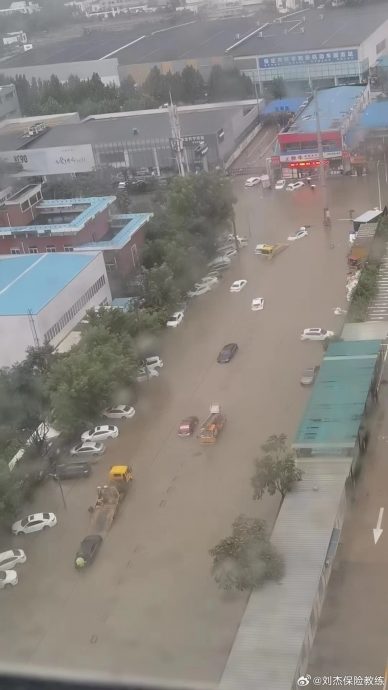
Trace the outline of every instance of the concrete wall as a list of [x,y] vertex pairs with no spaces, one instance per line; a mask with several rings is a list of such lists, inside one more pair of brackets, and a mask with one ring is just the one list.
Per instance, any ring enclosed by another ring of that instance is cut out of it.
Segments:
[[68,322],[64,324],[59,333],[53,337],[50,341],[53,346],[57,345],[79,322],[83,317],[88,309],[98,305],[105,301],[111,303],[111,294],[102,251],[98,252],[92,262],[46,306],[37,316],[35,320],[36,329],[40,342],[44,342],[46,332],[56,323],[60,320],[65,313],[74,305],[101,276],[105,276],[105,283]]
[[[382,55],[387,53],[388,45],[388,19],[361,44],[359,50],[359,61],[368,60],[369,65],[367,66],[371,67],[375,65],[377,59]],[[381,49],[377,52],[378,44],[385,40],[385,47],[381,47]]]
[[0,120],[8,118],[15,118],[20,116],[20,112],[19,103],[15,87],[11,84],[0,87]]
[[0,367],[10,366],[15,363],[24,359],[27,347],[34,345],[33,333],[27,316],[0,316]]

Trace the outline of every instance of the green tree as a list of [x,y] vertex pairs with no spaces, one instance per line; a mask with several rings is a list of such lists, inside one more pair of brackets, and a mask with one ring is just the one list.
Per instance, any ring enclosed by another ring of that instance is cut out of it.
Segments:
[[270,92],[273,99],[281,99],[285,97],[287,92],[286,87],[285,80],[281,77],[275,77],[269,87]]
[[168,84],[165,76],[161,74],[160,69],[156,66],[150,70],[143,84],[143,91],[151,97],[158,104],[162,104],[169,101],[169,95]]
[[270,542],[264,521],[240,515],[233,523],[231,536],[223,539],[213,548],[209,552],[213,560],[211,572],[217,584],[221,589],[242,591],[256,589],[263,585],[266,580],[279,580],[284,572],[283,560]]
[[183,69],[181,74],[182,90],[182,101],[186,103],[193,104],[203,101],[205,94],[205,84],[201,74],[190,65],[188,65]]
[[240,73],[237,68],[229,69],[224,69],[218,65],[214,65],[210,73],[207,85],[208,101],[213,102],[229,100],[239,100],[252,97],[253,91],[252,81],[246,76]]
[[144,295],[147,307],[158,309],[173,307],[178,301],[181,296],[175,282],[173,273],[170,267],[167,263],[163,263],[159,266],[156,266],[144,271]]
[[48,379],[51,405],[54,411],[55,425],[67,435],[73,435],[84,425],[94,421],[100,414],[102,409],[111,402],[112,397],[117,388],[129,387],[134,379],[136,368],[136,358],[131,337],[122,335],[119,339],[101,325],[88,328],[80,344],[55,362],[51,369]]
[[0,523],[4,528],[9,528],[18,511],[21,506],[22,498],[22,494],[20,489],[18,486],[17,478],[10,472],[8,466],[3,459],[0,459]]
[[303,472],[295,465],[295,453],[287,446],[287,438],[285,434],[271,435],[261,447],[264,454],[262,458],[255,460],[255,473],[251,479],[251,483],[253,487],[253,499],[260,499],[266,491],[272,496],[278,491],[284,500],[285,495],[292,489],[294,483],[301,480]]

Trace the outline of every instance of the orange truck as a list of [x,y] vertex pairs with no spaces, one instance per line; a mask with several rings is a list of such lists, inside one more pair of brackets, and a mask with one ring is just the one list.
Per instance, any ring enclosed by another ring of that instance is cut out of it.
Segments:
[[109,484],[97,487],[97,497],[95,505],[88,508],[91,515],[91,534],[98,534],[104,537],[109,530],[117,514],[121,501],[125,498],[128,488],[133,477],[131,468],[125,465],[116,465],[111,468],[109,475]]
[[213,403],[210,407],[210,413],[201,426],[199,436],[201,443],[215,443],[219,434],[225,425],[226,419],[225,415],[221,411],[220,405],[217,403]]

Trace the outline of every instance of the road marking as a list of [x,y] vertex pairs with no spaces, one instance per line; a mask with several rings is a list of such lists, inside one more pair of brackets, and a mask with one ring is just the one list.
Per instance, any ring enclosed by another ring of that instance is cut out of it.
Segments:
[[384,507],[380,507],[376,528],[373,529],[373,533],[374,541],[375,545],[376,545],[380,538],[383,532],[383,529],[381,528],[384,511]]
[[99,59],[99,60],[103,60],[108,58],[126,48],[137,43],[138,42],[142,40],[147,36],[145,35],[142,36],[126,44],[111,52],[100,58]]

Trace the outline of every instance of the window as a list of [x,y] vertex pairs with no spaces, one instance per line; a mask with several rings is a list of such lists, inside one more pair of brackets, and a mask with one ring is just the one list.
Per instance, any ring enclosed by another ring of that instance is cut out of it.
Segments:
[[61,317],[45,334],[44,339],[49,342],[64,328],[66,324],[73,319],[76,315],[104,285],[106,281],[104,275],[103,275],[80,297]]
[[29,253],[32,254],[38,254],[38,248],[36,247],[29,247],[28,250]]
[[21,210],[24,212],[29,209],[29,202],[28,200],[24,202],[21,205]]
[[13,255],[19,255],[21,253],[19,248],[11,248],[10,250],[10,254]]
[[384,38],[383,40],[379,42],[376,46],[376,54],[378,54],[382,52],[385,49],[386,45],[386,41]]
[[64,251],[67,252],[72,252],[73,250],[73,246],[64,246]]
[[48,245],[50,246],[46,246],[46,252],[49,253],[55,253],[56,251],[56,247],[52,245]]

